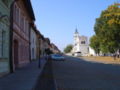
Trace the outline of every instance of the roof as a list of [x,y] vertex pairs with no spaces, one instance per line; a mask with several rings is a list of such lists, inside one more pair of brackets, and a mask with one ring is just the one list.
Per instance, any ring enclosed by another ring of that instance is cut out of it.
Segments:
[[28,10],[30,16],[34,21],[35,19],[35,17],[34,12],[32,7],[31,0],[22,0],[25,1],[25,4]]
[[41,38],[44,42],[45,40],[45,39],[43,35],[41,33]]
[[50,39],[49,38],[45,38],[45,39],[50,46]]

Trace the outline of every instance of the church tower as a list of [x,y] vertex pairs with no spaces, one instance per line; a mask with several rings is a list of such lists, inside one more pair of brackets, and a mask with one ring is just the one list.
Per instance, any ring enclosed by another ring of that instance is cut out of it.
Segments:
[[74,44],[77,44],[79,41],[79,33],[77,27],[74,34]]
[[88,40],[86,36],[80,36],[78,31],[76,28],[74,35],[74,41],[72,53],[76,56],[87,56],[88,54],[88,49],[89,45],[88,44]]
[[80,42],[79,37],[79,33],[77,27],[74,34],[74,43],[73,47],[74,45],[73,52],[79,52],[79,44],[80,44],[79,40]]

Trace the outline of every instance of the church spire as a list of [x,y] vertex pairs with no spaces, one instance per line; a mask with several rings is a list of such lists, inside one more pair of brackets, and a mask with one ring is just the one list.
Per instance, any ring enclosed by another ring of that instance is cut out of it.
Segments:
[[78,34],[78,29],[76,27],[75,34]]

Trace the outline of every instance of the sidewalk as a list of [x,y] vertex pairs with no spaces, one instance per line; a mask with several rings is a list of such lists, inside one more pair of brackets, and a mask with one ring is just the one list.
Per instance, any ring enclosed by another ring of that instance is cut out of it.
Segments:
[[15,71],[15,73],[9,74],[9,75],[2,78],[0,78],[0,90],[32,90],[32,89],[35,85],[38,79],[38,78],[40,75],[46,62],[45,58],[44,60],[43,58],[41,61],[41,68],[38,68],[38,61],[34,61],[29,64],[26,66]]

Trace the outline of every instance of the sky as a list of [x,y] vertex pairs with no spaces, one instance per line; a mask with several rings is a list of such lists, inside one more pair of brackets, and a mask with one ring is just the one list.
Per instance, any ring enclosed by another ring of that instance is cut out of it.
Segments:
[[35,16],[36,20],[35,23],[37,27],[40,31],[45,37],[49,37],[52,43],[56,44],[60,50],[62,50],[69,44],[73,44],[73,37],[76,27],[78,30],[80,35],[83,35],[88,37],[88,38],[94,35],[94,26],[96,18],[98,18],[103,10],[104,10],[110,5],[119,0],[31,0]]

